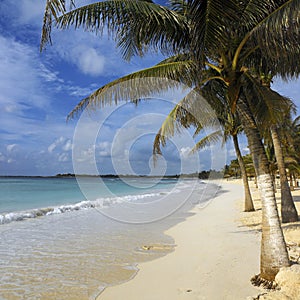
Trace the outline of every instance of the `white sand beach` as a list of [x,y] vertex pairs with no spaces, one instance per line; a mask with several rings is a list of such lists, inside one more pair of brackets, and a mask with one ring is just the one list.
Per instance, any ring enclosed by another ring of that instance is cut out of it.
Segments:
[[243,198],[243,187],[239,184],[223,181],[221,184],[222,188],[219,194],[204,208],[195,207],[192,211],[196,214],[165,232],[174,238],[176,245],[175,251],[158,259],[138,265],[139,271],[134,279],[120,285],[109,287],[98,296],[97,300],[108,300],[129,299],[134,300],[203,299],[213,300],[228,299],[245,299],[249,296],[258,294],[262,290],[251,285],[250,278],[259,272],[260,232],[244,225],[240,221]]

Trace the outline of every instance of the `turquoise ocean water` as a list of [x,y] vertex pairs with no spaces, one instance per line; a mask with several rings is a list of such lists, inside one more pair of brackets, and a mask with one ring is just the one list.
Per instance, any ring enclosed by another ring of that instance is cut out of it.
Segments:
[[128,178],[124,179],[112,178],[83,177],[79,178],[80,186],[75,178],[70,178],[10,177],[2,177],[0,180],[0,224],[7,223],[16,220],[26,219],[37,215],[63,212],[64,209],[69,210],[74,210],[81,206],[84,208],[96,204],[95,201],[109,198],[114,199],[129,196],[140,195],[141,198],[147,195],[155,194],[155,191],[167,189],[177,183],[177,179],[164,179],[160,180],[148,178]]
[[[137,273],[136,264],[169,253],[174,248],[174,241],[162,232],[186,218],[190,213],[188,212],[193,206],[211,199],[216,192],[216,186],[207,184],[197,180],[186,180],[143,178],[128,178],[124,179],[108,178],[101,180],[97,178],[80,178],[78,183],[75,178],[0,178],[0,299],[94,299],[106,287],[129,279]],[[145,250],[144,245],[158,245],[164,245],[159,251]],[[191,193],[197,194],[195,203],[195,197],[190,197]]]

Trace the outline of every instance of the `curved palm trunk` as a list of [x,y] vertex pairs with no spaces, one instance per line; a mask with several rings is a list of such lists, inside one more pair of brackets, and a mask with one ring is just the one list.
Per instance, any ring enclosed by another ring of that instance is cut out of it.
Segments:
[[[262,204],[262,230],[261,249],[260,272],[259,277],[265,281],[273,281],[276,275],[281,267],[286,267],[290,265],[286,245],[280,223],[274,190],[272,177],[270,173],[268,160],[261,139],[259,131],[253,118],[250,109],[242,102],[238,102],[238,111],[241,117],[242,124],[247,137],[249,146],[257,176],[258,185]],[[255,278],[256,283],[260,284],[261,282],[259,278]]]
[[278,168],[280,176],[281,198],[281,215],[283,223],[294,222],[298,221],[298,214],[292,197],[290,188],[288,182],[284,161],[283,156],[281,144],[279,138],[278,131],[275,125],[271,125],[271,134],[275,152]]
[[245,166],[240,149],[239,147],[237,135],[232,135],[233,140],[234,144],[235,150],[240,168],[243,182],[244,188],[245,198],[244,207],[244,211],[246,212],[255,211],[251,194]]

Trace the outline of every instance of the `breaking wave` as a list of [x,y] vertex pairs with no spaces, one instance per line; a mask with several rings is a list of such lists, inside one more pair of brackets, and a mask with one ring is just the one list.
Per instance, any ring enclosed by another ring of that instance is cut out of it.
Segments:
[[28,219],[34,218],[56,214],[60,214],[84,209],[99,208],[103,208],[120,203],[125,202],[131,202],[141,200],[148,198],[159,196],[165,193],[161,192],[157,193],[153,193],[133,195],[129,195],[117,197],[105,198],[100,198],[92,201],[86,200],[88,201],[83,201],[73,204],[62,205],[53,207],[41,208],[33,209],[24,211],[4,213],[0,214],[0,224],[4,224],[9,223],[15,221],[22,221]]

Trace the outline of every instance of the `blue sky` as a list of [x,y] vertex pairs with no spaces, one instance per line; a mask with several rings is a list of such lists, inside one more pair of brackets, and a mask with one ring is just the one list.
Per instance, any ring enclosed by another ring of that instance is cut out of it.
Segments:
[[[75,145],[74,134],[78,128],[78,118],[66,123],[66,116],[79,101],[98,87],[118,77],[142,68],[150,66],[162,59],[159,55],[150,54],[141,59],[137,57],[128,63],[123,61],[113,42],[105,35],[101,38],[90,33],[81,31],[62,31],[53,30],[53,45],[48,47],[43,53],[39,53],[39,43],[44,6],[46,1],[36,0],[24,0],[20,1],[2,0],[0,4],[0,97],[1,107],[0,130],[0,175],[53,175],[57,173],[72,172],[74,159],[78,170],[88,173],[135,173],[144,174],[192,172],[211,167],[211,154],[214,150],[202,151],[200,155],[188,156],[189,151],[193,144],[191,138],[176,138],[168,144],[164,152],[165,157],[154,170],[151,163],[152,141],[163,119],[171,107],[170,102],[181,93],[173,91],[167,95],[158,96],[163,100],[153,100],[135,107],[132,103],[122,104],[118,109],[110,107],[83,117],[85,121],[80,123],[81,136],[75,136],[78,147],[77,156],[71,157]],[[300,91],[299,80],[289,84],[278,82],[273,86],[281,93],[292,98],[296,104],[300,103]],[[234,157],[232,148],[230,144],[221,156],[228,161]],[[92,131],[94,136],[87,143],[86,139]],[[242,148],[246,149],[246,145],[243,141]],[[113,152],[114,160],[109,159]],[[84,1],[77,1],[78,6]]]

